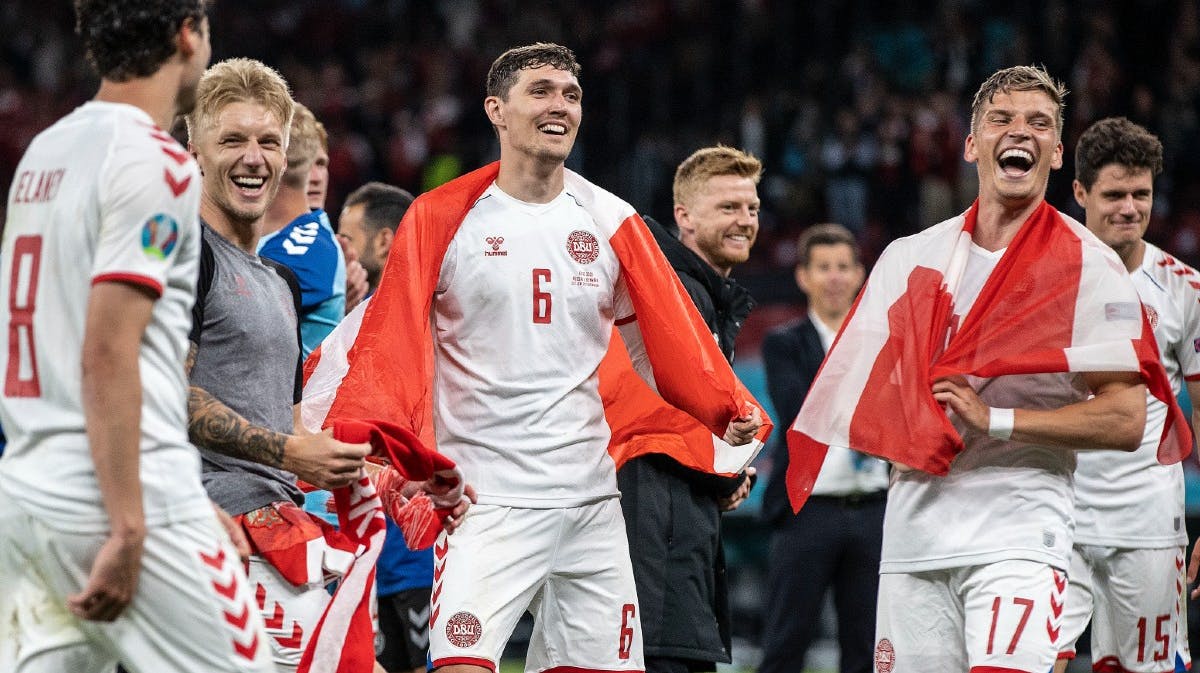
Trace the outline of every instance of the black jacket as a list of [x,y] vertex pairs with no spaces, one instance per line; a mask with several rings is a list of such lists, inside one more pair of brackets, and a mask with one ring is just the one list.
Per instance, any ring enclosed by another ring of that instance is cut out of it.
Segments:
[[[768,392],[780,423],[785,429],[790,426],[799,412],[824,358],[825,351],[816,328],[807,317],[800,321],[769,332],[762,342],[763,365],[766,372]],[[783,432],[774,433],[770,440],[772,463],[771,474],[779,477],[770,479],[763,494],[762,518],[773,526],[781,525],[792,512],[786,491],[784,478],[789,464],[789,453]]]
[[[720,542],[720,514],[716,500],[734,493],[745,477],[722,477],[694,471],[663,455],[649,455],[629,461],[618,474],[641,613],[645,656],[708,662],[730,662],[730,622],[723,552]],[[649,218],[646,222],[711,331],[715,334],[724,354],[732,361],[735,338],[754,303],[748,292],[734,281],[722,277],[666,229]]]

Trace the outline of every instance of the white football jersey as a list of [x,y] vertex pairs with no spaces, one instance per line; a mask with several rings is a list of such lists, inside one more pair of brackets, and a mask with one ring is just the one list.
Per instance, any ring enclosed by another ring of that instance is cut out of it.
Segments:
[[[1079,451],[1076,473],[1076,543],[1127,548],[1173,547],[1188,544],[1184,523],[1184,477],[1182,464],[1160,465],[1157,459],[1157,450],[1167,410],[1164,404],[1148,396],[1147,419],[1142,443],[1135,452]],[[1200,273],[1147,242],[1141,266],[1130,274],[1151,323],[1164,366],[1175,393],[1179,394],[1184,378],[1193,379],[1200,374]]]
[[[1072,452],[1061,449],[1001,440],[969,429],[952,413],[951,418],[967,446],[955,459],[943,478],[919,471],[893,472],[885,516],[881,564],[882,573],[904,573],[992,563],[1004,560],[1028,560],[1066,569],[1071,549],[1071,473],[1075,466]],[[1002,408],[1054,409],[1087,399],[1088,390],[1081,376],[1073,374],[1008,375],[991,379],[966,377],[986,405]],[[973,245],[953,312],[962,321],[1004,251],[990,252]]]
[[87,532],[103,532],[108,528],[87,439],[81,396],[81,353],[90,287],[97,282],[116,281],[141,285],[158,296],[139,351],[142,386],[140,465],[146,522],[153,525],[212,513],[199,480],[199,456],[187,439],[187,382],[183,371],[198,269],[200,175],[192,157],[142,110],[122,103],[88,102],[35,138],[20,163],[10,190],[0,263],[0,312],[4,381],[0,402],[0,421],[9,441],[0,465],[0,488],[41,519]]
[[439,450],[455,460],[479,494],[479,503],[538,508],[569,506],[617,495],[615,465],[606,448],[610,436],[598,390],[597,367],[606,353],[614,320],[632,317],[632,307],[620,275],[620,264],[608,240],[613,235],[584,207],[596,194],[573,193],[597,189],[581,180],[568,180],[565,191],[547,204],[524,203],[491,185],[469,211],[444,257],[432,311],[436,355],[435,426]]

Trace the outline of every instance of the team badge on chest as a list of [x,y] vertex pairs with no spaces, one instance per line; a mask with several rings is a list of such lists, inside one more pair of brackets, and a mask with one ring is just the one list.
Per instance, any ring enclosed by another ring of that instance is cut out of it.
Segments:
[[596,260],[599,254],[599,245],[597,239],[592,233],[582,230],[574,230],[568,237],[566,246],[569,253],[576,262],[582,264],[589,264]]

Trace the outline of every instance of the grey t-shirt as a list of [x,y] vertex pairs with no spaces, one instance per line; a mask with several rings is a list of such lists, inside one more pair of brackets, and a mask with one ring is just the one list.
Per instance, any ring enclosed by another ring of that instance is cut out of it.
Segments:
[[[291,287],[278,271],[258,257],[241,250],[206,225],[202,224],[203,238],[212,251],[212,265],[202,264],[201,275],[212,272],[208,293],[201,294],[206,283],[201,279],[191,339],[199,345],[190,383],[205,390],[252,423],[281,433],[293,432],[292,406],[295,401],[299,348],[295,305]],[[281,500],[304,503],[292,473],[253,462],[227,456],[199,446],[202,459],[202,480],[211,498],[230,514],[241,514]]]

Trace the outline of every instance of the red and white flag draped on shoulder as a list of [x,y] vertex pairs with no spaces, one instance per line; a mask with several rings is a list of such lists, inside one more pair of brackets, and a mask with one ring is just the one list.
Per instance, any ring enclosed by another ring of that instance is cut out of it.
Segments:
[[[734,448],[713,438],[724,434],[728,421],[759,405],[737,379],[646,226],[631,206],[567,170],[566,187],[596,220],[612,224],[609,242],[618,258],[657,386],[657,396],[633,373],[627,357],[614,353],[622,344],[615,338],[599,370],[601,394],[613,437],[609,450],[618,466],[631,457],[649,452],[667,452],[687,466],[710,472],[735,473],[751,461],[770,429],[767,423],[752,444]],[[413,431],[427,446],[434,447],[432,388],[434,366],[430,314],[441,264],[450,243],[469,210],[497,177],[499,164],[494,162],[416,198],[399,226],[379,286],[367,304],[354,310],[306,360],[302,420],[309,429],[327,427],[337,419],[382,418]],[[685,441],[641,442],[631,440],[637,432],[649,428],[684,436]]]
[[1018,374],[1106,371],[1138,372],[1151,394],[1169,407],[1158,455],[1162,464],[1177,462],[1191,452],[1192,439],[1185,417],[1173,397],[1152,332],[1127,273],[1114,253],[1080,224],[1043,202],[1021,227],[960,324],[955,321],[954,298],[969,254],[979,203],[964,214],[889,245],[877,263],[822,366],[787,437],[791,457],[786,486],[796,512],[808,498],[829,445],[844,446],[937,475],[944,475],[965,444],[930,390],[934,380],[963,373],[986,378]]

